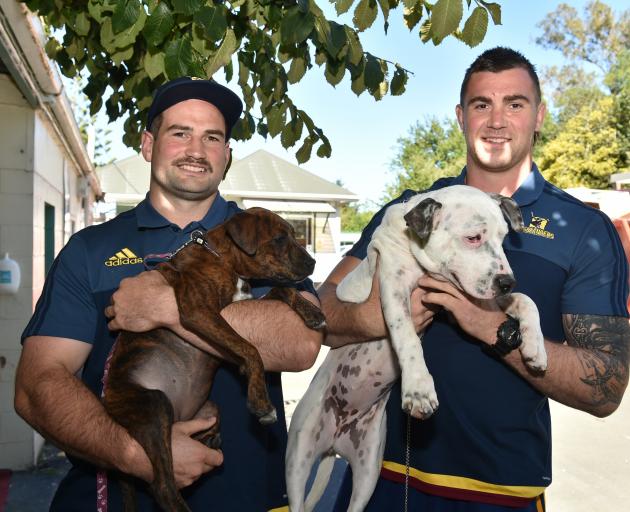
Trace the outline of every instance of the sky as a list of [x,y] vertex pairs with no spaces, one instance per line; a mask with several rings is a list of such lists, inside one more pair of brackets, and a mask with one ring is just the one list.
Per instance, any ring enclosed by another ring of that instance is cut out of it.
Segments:
[[[289,92],[295,104],[310,115],[317,126],[321,127],[333,146],[331,158],[318,158],[314,149],[310,160],[300,167],[330,181],[341,180],[344,186],[361,198],[362,207],[374,210],[380,205],[385,186],[393,181],[396,173],[390,165],[397,152],[397,140],[406,136],[416,123],[430,117],[454,118],[462,78],[467,67],[484,50],[499,45],[508,46],[523,53],[539,70],[547,66],[564,64],[560,52],[543,48],[534,41],[543,32],[536,26],[562,2],[554,0],[499,0],[502,10],[502,25],[496,26],[490,21],[487,35],[481,44],[473,49],[449,36],[438,46],[421,43],[417,30],[409,32],[404,25],[401,8],[390,12],[388,34],[384,33],[381,13],[371,28],[361,34],[364,51],[399,64],[412,72],[402,96],[386,96],[378,102],[365,91],[359,98],[351,90],[348,75],[334,88],[324,80],[323,68],[313,66],[299,83],[289,86]],[[280,137],[264,139],[256,134],[248,141],[231,141],[235,158],[243,158],[257,150],[264,149],[296,165],[295,154],[301,143],[285,151],[280,142]],[[134,154],[119,141],[122,136],[122,121],[112,127],[115,140],[112,147],[116,160]],[[618,14],[627,8],[627,0],[607,0],[608,5]],[[336,18],[333,5],[323,0],[318,0],[330,20]],[[588,0],[564,0],[582,14]],[[338,19],[352,26],[352,10]],[[239,94],[240,90],[235,78],[229,85]]]

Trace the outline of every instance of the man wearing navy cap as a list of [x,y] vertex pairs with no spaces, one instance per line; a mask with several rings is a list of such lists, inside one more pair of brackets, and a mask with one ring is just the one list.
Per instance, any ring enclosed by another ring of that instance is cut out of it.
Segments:
[[[235,203],[224,200],[217,190],[230,162],[229,134],[242,113],[242,102],[232,91],[213,81],[182,78],[167,82],[156,91],[142,138],[142,154],[151,164],[150,188],[145,200],[135,208],[102,225],[89,227],[73,235],[54,262],[33,316],[23,334],[23,348],[16,379],[15,409],[28,423],[68,453],[72,466],[53,499],[51,510],[65,512],[95,510],[97,502],[96,473],[99,468],[118,469],[138,478],[138,511],[158,510],[149,495],[143,491],[143,482],[152,480],[152,468],[142,448],[106,414],[100,402],[105,361],[120,328],[141,331],[161,326],[170,328],[187,339],[195,337],[181,328],[173,292],[157,272],[144,272],[143,260],[150,255],[168,255],[185,243],[195,229],[209,230],[240,211]],[[214,424],[214,418],[175,423],[172,436],[173,462],[177,482],[192,511],[250,511],[287,510],[284,470],[286,428],[279,371],[300,371],[312,366],[321,344],[321,333],[308,329],[292,310],[278,301],[245,301],[230,305],[221,312],[228,322],[258,348],[266,369],[270,397],[279,414],[279,422],[264,428],[246,409],[245,382],[234,367],[226,364],[218,371],[210,398],[220,407],[222,428],[222,451],[212,450],[190,437]],[[121,495],[115,479],[109,479],[108,511],[121,510]],[[311,282],[305,283],[303,295],[318,304]],[[254,284],[253,295],[262,296],[269,288],[262,283]]]

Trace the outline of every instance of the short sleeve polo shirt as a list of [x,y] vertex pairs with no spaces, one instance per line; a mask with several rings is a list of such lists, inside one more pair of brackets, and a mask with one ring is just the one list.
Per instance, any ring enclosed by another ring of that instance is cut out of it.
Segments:
[[[423,347],[428,368],[434,379],[440,406],[435,414],[426,421],[412,421],[411,440],[411,486],[429,493],[453,498],[517,506],[542,493],[551,482],[551,426],[547,399],[506,366],[482,352],[479,343],[461,330],[443,314],[438,314],[425,333]],[[559,342],[564,340],[561,314],[588,314],[627,317],[628,277],[627,261],[613,223],[601,212],[585,205],[546,181],[534,165],[528,177],[513,196],[522,211],[525,228],[523,233],[510,232],[502,244],[517,280],[516,290],[531,297],[539,309],[543,333],[547,339]],[[404,482],[407,420],[400,407],[400,383],[393,388],[387,408],[388,425],[383,478]],[[377,214],[348,254],[363,259],[373,232],[380,223],[385,208]],[[465,183],[466,169],[458,177],[439,180],[431,189]],[[407,190],[393,203],[408,200],[415,192]]]
[[[22,340],[34,335],[68,338],[91,344],[92,349],[82,371],[82,380],[98,397],[101,393],[104,364],[117,335],[108,330],[104,309],[109,305],[111,296],[123,278],[134,276],[146,269],[144,262],[163,260],[189,240],[194,229],[208,230],[224,222],[240,210],[234,202],[229,202],[218,195],[204,218],[181,229],[167,220],[154,209],[147,198],[136,207],[103,224],[88,227],[73,235],[54,261],[33,315],[22,336]],[[284,452],[286,445],[286,431],[280,373],[266,374],[270,397],[278,413],[278,421],[270,426],[262,426],[248,411],[246,405],[246,381],[233,366],[225,364],[219,369],[215,378],[210,399],[216,402],[221,412],[224,464],[206,475],[183,493],[192,510],[206,510],[209,502],[215,511],[262,511],[280,509],[287,504],[284,476]],[[95,467],[72,457],[73,466],[57,491],[51,510],[66,512],[90,510],[96,503]],[[109,502],[110,512],[121,510],[120,492],[114,478],[110,479]],[[159,511],[145,492],[139,492],[139,511]],[[270,288],[269,283],[253,283],[252,292],[255,297],[263,296]],[[315,293],[311,282],[307,281],[298,288]]]

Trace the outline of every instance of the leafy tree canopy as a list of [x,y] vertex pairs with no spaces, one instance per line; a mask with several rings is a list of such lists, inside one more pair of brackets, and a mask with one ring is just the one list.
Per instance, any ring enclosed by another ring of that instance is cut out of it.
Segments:
[[[537,40],[537,44],[560,51],[570,62],[561,68],[551,68],[543,71],[553,105],[553,138],[548,138],[536,154],[541,169],[546,178],[562,187],[584,186],[598,188],[609,188],[609,174],[630,171],[630,49],[630,9],[617,16],[607,4],[596,0],[586,5],[582,18],[570,5],[561,4],[538,25],[544,32]],[[582,66],[587,63],[597,66],[599,73],[587,72]]]
[[615,130],[611,123],[613,116],[613,98],[604,96],[594,107],[586,105],[574,116],[570,119],[556,137],[542,148],[540,158],[538,162],[546,178],[561,188],[580,186],[599,189],[609,188],[609,175],[618,172],[620,152]]
[[398,139],[398,152],[391,164],[392,169],[397,173],[392,183],[386,187],[384,202],[388,201],[396,197],[406,189],[421,190],[428,188],[437,178],[459,174],[465,163],[466,151],[465,140],[456,120],[445,120],[441,121],[436,118],[427,118],[410,129],[408,135]]
[[[232,133],[235,138],[245,140],[257,132],[264,137],[280,137],[283,147],[290,148],[302,141],[295,155],[300,163],[308,160],[315,145],[319,157],[331,156],[331,143],[308,114],[292,101],[288,91],[315,65],[324,67],[326,80],[335,87],[348,74],[353,92],[358,95],[366,92],[378,100],[386,94],[399,95],[404,93],[409,72],[402,66],[371,54],[363,48],[359,33],[373,25],[380,11],[387,32],[391,10],[401,7],[404,21],[409,30],[417,30],[422,41],[437,45],[449,34],[474,47],[484,39],[490,18],[494,24],[501,24],[500,4],[481,0],[438,0],[432,3],[427,0],[332,0],[338,16],[353,10],[352,26],[328,19],[314,0],[96,0],[64,2],[60,0],[26,0],[27,7],[37,12],[54,28],[63,29],[61,39],[50,37],[46,49],[67,77],[75,77],[84,67],[89,70],[88,84],[83,89],[90,101],[91,114],[98,112],[104,104],[111,122],[127,113],[124,141],[128,146],[138,148],[152,93],[163,82],[180,76],[215,77],[222,71],[227,82],[237,79],[247,109]],[[464,2],[470,10],[464,23]],[[108,98],[105,92],[109,86],[113,92]]]

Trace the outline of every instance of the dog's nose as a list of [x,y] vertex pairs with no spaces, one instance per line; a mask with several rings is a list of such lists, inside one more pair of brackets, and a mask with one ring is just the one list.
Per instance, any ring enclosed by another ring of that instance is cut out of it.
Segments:
[[508,274],[499,274],[494,278],[493,287],[499,295],[505,295],[511,292],[516,284],[516,280],[512,276]]

